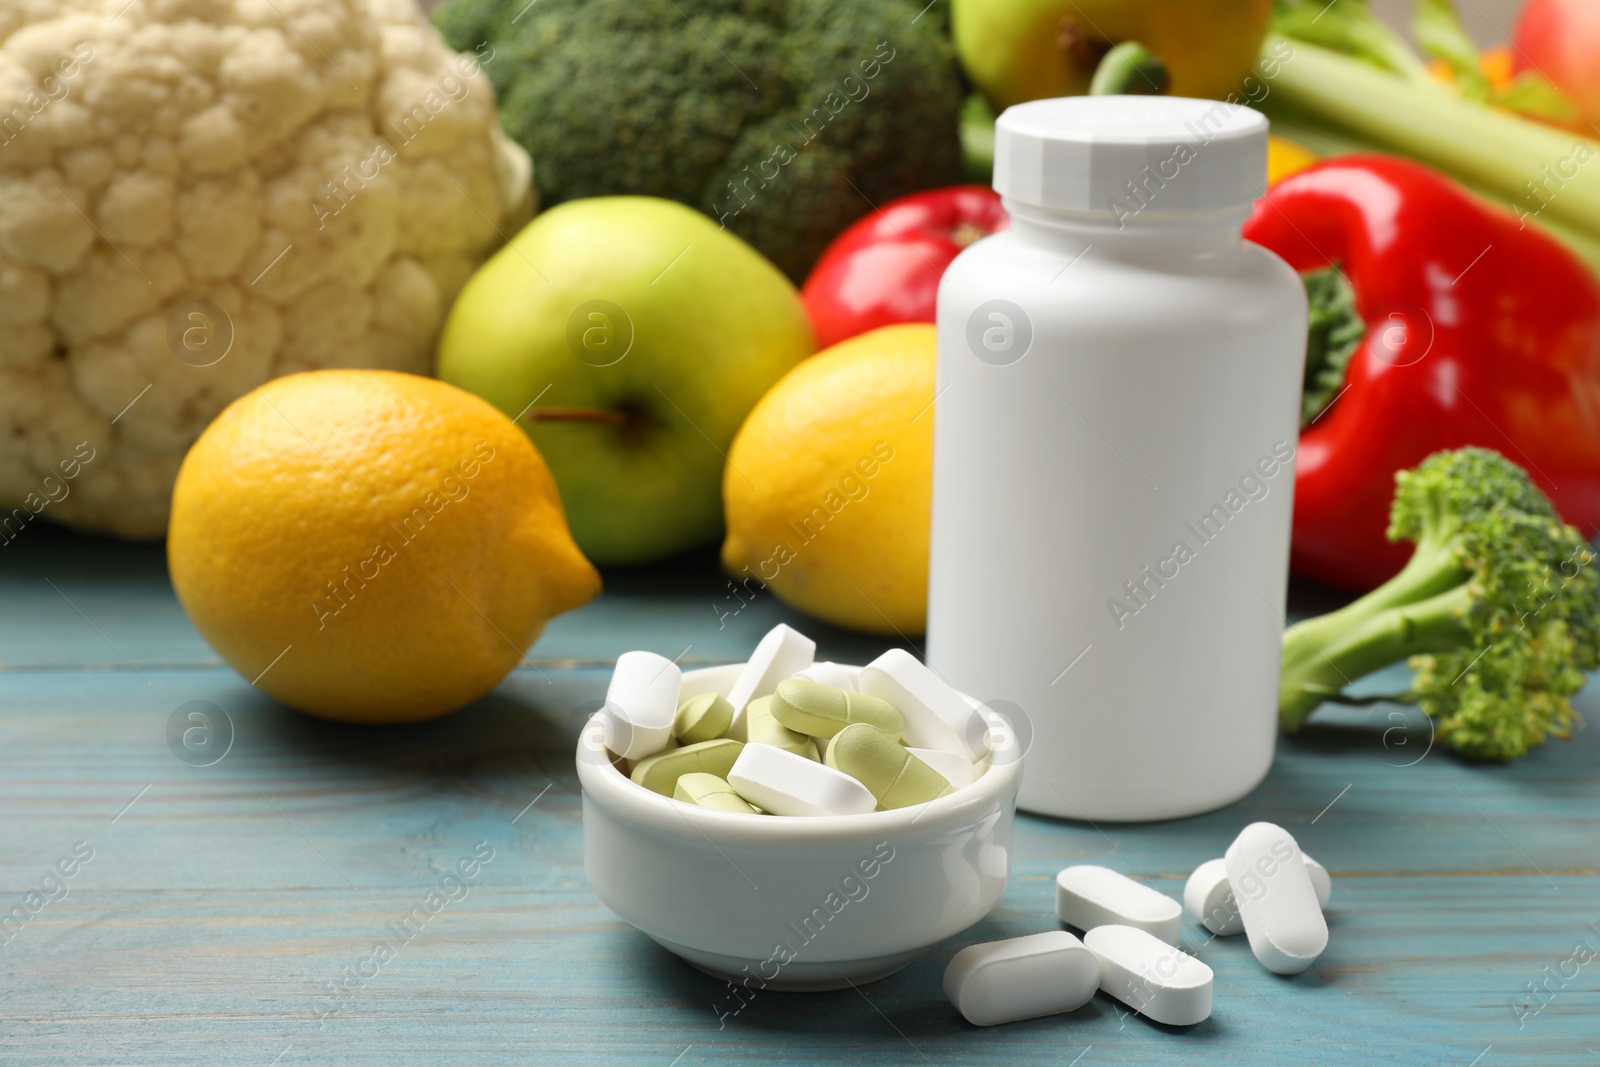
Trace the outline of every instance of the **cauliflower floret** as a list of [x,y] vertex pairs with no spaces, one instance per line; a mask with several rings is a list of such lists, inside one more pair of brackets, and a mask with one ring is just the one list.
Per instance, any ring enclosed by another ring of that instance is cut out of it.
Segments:
[[442,316],[467,276],[532,213],[529,157],[500,131],[490,82],[475,56],[454,54],[407,0],[5,0],[0,3],[0,518],[39,504],[45,478],[76,469],[69,494],[48,500],[48,517],[129,536],[158,536],[165,531],[171,489],[185,449],[230,401],[272,376],[325,367],[370,367],[427,373]]

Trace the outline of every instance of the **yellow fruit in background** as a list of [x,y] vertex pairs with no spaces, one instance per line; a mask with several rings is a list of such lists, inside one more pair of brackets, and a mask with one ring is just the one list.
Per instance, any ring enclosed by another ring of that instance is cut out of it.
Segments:
[[1267,160],[1268,164],[1268,172],[1267,179],[1269,187],[1289,176],[1311,166],[1318,161],[1318,156],[1303,145],[1284,137],[1269,135]]
[[918,634],[924,629],[927,601],[936,330],[929,324],[888,326],[850,339],[804,361],[779,381],[752,410],[732,444],[722,486],[728,530],[722,553],[723,564],[738,580],[754,577],[799,611],[844,627],[883,634]]
[[437,380],[387,371],[329,370],[279,377],[230,404],[196,441],[177,475],[168,539],[169,566],[176,592],[198,630],[229,664],[273,697],[318,716],[364,724],[408,722],[440,715],[483,695],[516,664],[552,616],[585,603],[599,591],[599,577],[570,537],[552,475],[524,432],[487,402]]

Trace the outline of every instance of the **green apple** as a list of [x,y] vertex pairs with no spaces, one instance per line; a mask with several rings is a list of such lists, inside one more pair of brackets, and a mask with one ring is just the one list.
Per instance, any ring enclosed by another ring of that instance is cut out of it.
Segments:
[[1169,93],[1177,96],[1221,98],[1238,89],[1257,58],[1272,12],[1272,0],[953,0],[950,12],[952,35],[965,73],[997,110],[1029,100],[1086,93],[1098,62],[1112,46],[1130,40],[1140,42],[1164,64],[1170,77]]
[[704,215],[672,201],[646,197],[601,197],[570,201],[538,216],[470,278],[454,305],[441,337],[437,374],[518,418],[554,473],[574,538],[596,564],[650,562],[717,539],[722,531],[721,483],[727,450],[745,416],[770,386],[815,349],[812,331],[797,292],[781,272],[752,248]]

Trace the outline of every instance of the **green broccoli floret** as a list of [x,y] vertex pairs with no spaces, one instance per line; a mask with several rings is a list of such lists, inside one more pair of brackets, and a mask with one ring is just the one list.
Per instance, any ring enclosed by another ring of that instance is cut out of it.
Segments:
[[1584,672],[1600,665],[1600,585],[1593,552],[1575,528],[1561,522],[1550,502],[1521,469],[1490,449],[1465,448],[1431,455],[1413,470],[1397,473],[1388,538],[1416,543],[1414,555],[1396,577],[1338,611],[1294,625],[1284,634],[1279,711],[1284,730],[1295,733],[1322,702],[1371,703],[1375,699],[1345,696],[1344,687],[1369,673],[1407,658],[1415,673],[1411,690],[1386,699],[1415,703],[1432,718],[1441,744],[1472,758],[1505,760],[1521,756],[1550,735],[1568,737],[1578,718],[1568,699],[1585,684]]
[[497,93],[504,128],[533,156],[535,184],[543,205],[595,195],[634,194],[668,197],[702,210],[762,251],[793,279],[801,280],[829,240],[875,205],[916,190],[958,182],[963,174],[958,124],[962,90],[941,7],[908,0],[586,0],[582,3],[517,0],[447,0],[434,17],[452,48],[478,52]]

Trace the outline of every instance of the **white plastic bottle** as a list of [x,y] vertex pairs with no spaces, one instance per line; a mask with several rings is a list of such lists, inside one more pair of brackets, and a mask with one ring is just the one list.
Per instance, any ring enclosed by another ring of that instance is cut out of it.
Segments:
[[1241,238],[1241,225],[1265,187],[1266,120],[1246,107],[1183,98],[1102,96],[1037,101],[1009,108],[997,123],[994,185],[1011,215],[1011,229],[968,247],[949,267],[940,288],[927,662],[959,690],[1019,707],[1033,727],[1018,804],[1029,811],[1096,821],[1167,819],[1212,810],[1245,795],[1264,777],[1272,759],[1299,407],[1307,323],[1303,285],[1285,262]]

